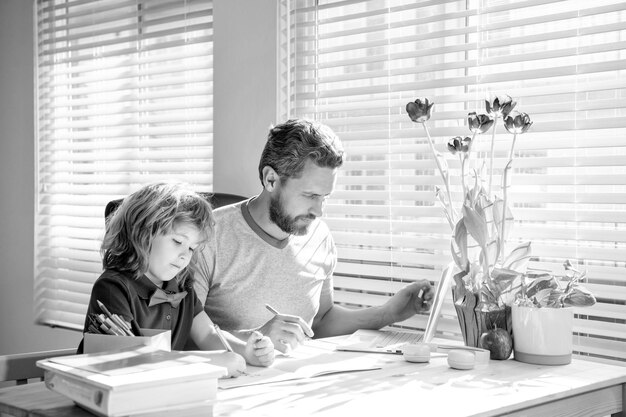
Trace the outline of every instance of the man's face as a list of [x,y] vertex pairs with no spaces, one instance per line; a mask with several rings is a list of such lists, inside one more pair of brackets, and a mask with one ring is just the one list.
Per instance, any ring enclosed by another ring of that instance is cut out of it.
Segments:
[[284,232],[289,234],[300,235],[306,234],[309,226],[315,219],[323,214],[323,208],[328,197],[334,189],[336,178],[336,169],[319,167],[309,160],[305,165],[302,175],[298,178],[291,178],[279,183],[272,194],[270,202],[270,220],[274,223]]

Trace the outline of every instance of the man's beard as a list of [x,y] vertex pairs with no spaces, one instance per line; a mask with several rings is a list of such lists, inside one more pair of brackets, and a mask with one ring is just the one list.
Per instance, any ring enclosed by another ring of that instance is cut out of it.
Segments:
[[314,221],[315,217],[314,215],[304,215],[293,218],[285,212],[281,199],[280,191],[275,197],[270,198],[270,205],[269,210],[270,220],[274,223],[284,232],[293,235],[305,235],[308,231],[308,227],[310,223],[299,226],[296,224],[299,220],[308,218]]

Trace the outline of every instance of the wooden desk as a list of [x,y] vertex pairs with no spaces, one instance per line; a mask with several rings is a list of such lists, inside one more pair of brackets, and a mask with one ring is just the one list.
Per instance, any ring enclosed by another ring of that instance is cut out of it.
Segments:
[[[513,361],[491,361],[486,367],[469,371],[460,371],[449,368],[445,357],[432,358],[429,364],[413,364],[405,362],[400,355],[374,355],[384,368],[379,370],[337,374],[329,376],[222,390],[218,390],[218,401],[211,411],[200,413],[195,409],[185,412],[176,412],[175,416],[210,415],[216,417],[239,416],[390,416],[554,416],[626,416],[626,367],[613,366],[577,360],[568,365],[554,367],[530,365]],[[43,382],[0,389],[0,412],[15,416],[57,417],[92,417],[89,413],[73,405],[71,401],[46,389]],[[332,352],[340,359],[349,359],[359,354],[348,352]]]

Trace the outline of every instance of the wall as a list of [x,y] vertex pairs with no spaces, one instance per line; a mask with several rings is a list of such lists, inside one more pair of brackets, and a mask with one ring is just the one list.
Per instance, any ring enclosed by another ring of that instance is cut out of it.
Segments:
[[[81,333],[33,325],[33,302],[34,226],[35,161],[34,156],[33,22],[32,0],[0,0],[0,155],[0,240],[0,355],[12,353],[78,346]],[[260,191],[256,168],[269,126],[276,122],[276,32],[277,0],[214,0],[215,35],[214,70],[214,190],[252,195]]]
[[214,190],[250,196],[261,192],[261,185],[258,179],[258,162],[270,125],[277,123],[276,116],[277,78],[277,0],[215,0],[214,8]]
[[0,306],[0,354],[53,349],[76,346],[80,338],[80,333],[34,325],[33,287],[34,243],[34,195],[35,189],[33,67],[33,23],[32,0],[0,0],[0,98],[0,204]]

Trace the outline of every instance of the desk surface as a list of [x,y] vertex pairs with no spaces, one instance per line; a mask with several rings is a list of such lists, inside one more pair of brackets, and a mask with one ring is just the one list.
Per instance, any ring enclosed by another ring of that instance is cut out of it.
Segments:
[[[401,355],[369,354],[371,360],[381,365],[382,369],[348,373],[228,389],[218,391],[217,402],[212,411],[214,417],[241,416],[331,416],[340,415],[377,416],[383,415],[450,416],[533,416],[597,416],[616,415],[625,408],[626,386],[626,367],[614,366],[579,360],[563,366],[540,366],[521,363],[513,360],[493,361],[486,367],[463,372],[449,368],[445,357],[433,357],[428,364],[416,364],[405,362]],[[71,401],[46,389],[43,382],[0,389],[0,411],[11,415],[49,417],[57,416],[88,417],[92,415],[73,405]],[[351,359],[360,354],[351,352],[331,352],[335,360]],[[206,408],[203,414],[194,409],[187,412],[176,412],[176,416],[207,415]]]

